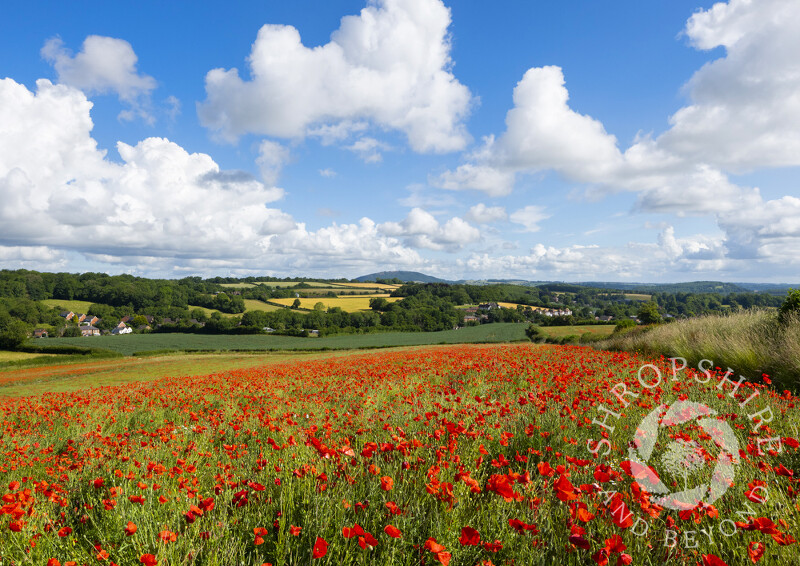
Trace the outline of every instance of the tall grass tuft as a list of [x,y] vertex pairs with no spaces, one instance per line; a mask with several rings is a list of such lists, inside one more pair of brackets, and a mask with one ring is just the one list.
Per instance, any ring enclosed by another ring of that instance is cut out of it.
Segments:
[[748,310],[724,315],[708,315],[679,321],[669,324],[638,328],[626,333],[615,334],[607,340],[594,344],[598,348],[643,353],[650,356],[657,355],[685,357],[689,364],[695,366],[703,359],[712,360],[716,366],[731,368],[738,374],[753,379],[767,373],[778,386],[800,391],[800,314],[792,314],[779,323],[777,313],[763,310]]

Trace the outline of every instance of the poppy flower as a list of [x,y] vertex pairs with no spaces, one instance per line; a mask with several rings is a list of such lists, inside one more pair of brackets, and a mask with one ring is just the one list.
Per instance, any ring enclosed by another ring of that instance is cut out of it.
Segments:
[[328,544],[323,538],[319,537],[318,536],[312,550],[312,555],[314,559],[323,557],[327,554]]
[[480,544],[480,535],[478,531],[468,526],[462,527],[461,536],[459,539],[460,544],[466,546],[475,546]]
[[401,531],[396,527],[390,524],[391,525],[387,525],[384,529],[384,532],[389,536],[393,538],[400,538],[401,536]]

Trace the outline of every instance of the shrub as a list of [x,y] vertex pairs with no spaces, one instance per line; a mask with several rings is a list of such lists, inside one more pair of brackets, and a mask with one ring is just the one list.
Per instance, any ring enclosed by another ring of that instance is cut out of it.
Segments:
[[534,343],[541,343],[546,341],[547,335],[537,326],[532,324],[528,326],[525,332],[527,337]]
[[786,324],[791,319],[793,315],[800,314],[800,289],[790,289],[784,301],[779,310],[779,319],[781,323]]
[[636,322],[631,319],[622,319],[617,322],[615,326],[614,333],[620,333],[625,331],[636,326]]

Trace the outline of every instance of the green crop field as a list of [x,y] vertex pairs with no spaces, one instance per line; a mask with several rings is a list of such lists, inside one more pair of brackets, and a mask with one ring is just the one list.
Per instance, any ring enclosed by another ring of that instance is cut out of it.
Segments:
[[63,310],[68,310],[77,313],[86,313],[90,306],[94,303],[88,301],[53,299],[39,301],[43,304],[49,307],[58,307]]
[[188,351],[197,350],[260,350],[351,349],[396,346],[490,342],[506,342],[526,339],[525,333],[526,325],[517,323],[496,323],[439,332],[393,332],[335,336],[320,338],[305,338],[269,335],[211,335],[168,333],[134,334],[123,336],[103,336],[80,338],[63,338],[51,340],[52,345],[72,345],[107,349],[130,355],[139,352],[162,350]]

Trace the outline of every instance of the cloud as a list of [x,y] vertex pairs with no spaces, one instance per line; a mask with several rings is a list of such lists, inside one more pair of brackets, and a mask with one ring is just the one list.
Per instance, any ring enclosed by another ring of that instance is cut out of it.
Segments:
[[298,30],[291,26],[265,25],[260,29],[248,60],[251,78],[244,80],[236,69],[212,69],[205,78],[207,100],[197,107],[202,123],[231,141],[248,132],[285,138],[300,138],[319,127],[327,127],[335,139],[337,125],[368,121],[378,126],[404,132],[413,150],[419,152],[448,152],[462,149],[469,140],[463,123],[471,104],[471,92],[452,75],[448,29],[451,21],[450,12],[440,0],[373,0],[356,16],[345,16],[327,44],[312,48],[303,45]]
[[324,168],[326,169],[320,169],[318,172],[320,176],[327,178],[332,178],[336,176],[337,175],[336,171],[333,170],[329,168]]
[[41,51],[42,57],[54,66],[57,74],[58,82],[81,90],[88,94],[101,94],[114,93],[132,108],[122,112],[119,117],[126,120],[138,116],[149,122],[154,122],[148,110],[150,93],[156,88],[157,82],[151,76],[140,74],[137,69],[138,58],[130,44],[125,40],[109,37],[90,35],[85,39],[80,52],[73,56],[71,51],[64,47],[63,41],[56,37],[47,41]]
[[[312,231],[284,211],[266,206],[283,196],[283,190],[263,183],[247,172],[221,169],[208,154],[192,153],[165,138],[147,138],[134,145],[118,142],[119,162],[111,161],[92,137],[91,104],[81,90],[40,79],[35,93],[9,78],[0,81],[0,258],[9,266],[63,268],[69,255],[81,254],[92,265],[133,266],[148,273],[174,274],[223,270],[289,270],[325,273],[332,269],[397,268],[421,268],[427,265],[417,252],[393,237],[380,233],[374,221],[364,217],[358,224],[332,225]],[[281,146],[261,145],[267,171],[275,171],[285,156]],[[442,225],[438,237],[444,240],[469,235],[457,221]]]
[[536,279],[566,279],[574,281],[594,281],[612,278],[616,280],[643,281],[670,281],[704,274],[733,269],[733,261],[724,258],[721,240],[701,235],[680,239],[676,238],[672,227],[668,226],[659,235],[656,243],[631,242],[622,247],[610,247],[575,245],[563,247],[546,246],[538,243],[524,255],[504,255],[488,253],[477,253],[456,261],[458,266],[467,271],[466,277],[489,274],[494,278],[505,277]]
[[457,190],[472,189],[485,192],[488,196],[505,196],[512,192],[515,180],[515,171],[504,170],[490,165],[483,165],[467,163],[460,166],[454,171],[446,171],[438,176],[429,177],[429,183],[433,186],[449,190]]
[[541,229],[539,225],[540,222],[550,217],[551,216],[544,213],[544,208],[540,206],[529,205],[512,213],[508,219],[517,224],[524,226],[526,232],[536,232]]
[[732,0],[714,4],[712,8],[695,13],[687,22],[685,33],[696,49],[708,50],[723,46],[726,55],[705,65],[695,73],[686,86],[692,102],[669,118],[671,127],[658,141],[660,146],[687,159],[708,164],[725,170],[740,172],[756,168],[800,165],[800,61],[797,56],[800,51],[800,4],[783,0]]
[[379,231],[387,236],[404,237],[409,245],[414,248],[455,251],[467,244],[480,240],[480,231],[462,219],[457,217],[450,219],[442,224],[430,213],[420,208],[413,208],[402,222],[386,222],[378,226]]
[[[755,227],[746,217],[753,216],[778,227],[793,225],[794,205],[786,199],[764,200],[757,188],[739,186],[730,180],[729,175],[763,168],[800,165],[800,61],[796,56],[800,49],[800,4],[781,0],[730,0],[694,14],[687,22],[685,33],[694,47],[705,50],[724,47],[725,54],[700,68],[685,85],[690,102],[669,117],[670,128],[658,136],[640,136],[623,152],[614,136],[607,132],[600,121],[571,109],[562,70],[556,66],[529,69],[514,90],[514,105],[506,115],[506,130],[497,138],[490,136],[462,165],[433,179],[433,184],[450,189],[477,189],[496,196],[510,193],[516,176],[548,170],[557,172],[567,180],[584,184],[586,196],[595,199],[611,192],[628,191],[637,194],[635,209],[639,212],[713,216],[726,235],[727,248],[732,257],[777,257],[782,253],[789,254],[800,247],[800,236],[787,229],[779,238]],[[507,179],[506,185],[490,179]]]
[[497,206],[493,207],[488,207],[482,203],[480,203],[471,207],[464,218],[477,224],[487,224],[505,220],[508,218],[505,208]]
[[130,254],[149,255],[197,254],[210,256],[238,253],[251,255],[247,248],[266,225],[275,233],[291,228],[289,218],[264,205],[281,197],[282,190],[266,186],[245,172],[221,170],[209,155],[190,152],[164,138],[148,138],[135,145],[117,143],[121,164],[109,161],[91,136],[90,103],[81,91],[39,79],[36,94],[10,79],[0,81],[0,236],[4,242],[61,247],[120,255]]
[[290,160],[290,152],[286,147],[277,142],[267,140],[263,140],[259,146],[259,154],[256,160],[263,182],[268,185],[274,185],[278,178],[283,167]]
[[391,149],[392,147],[374,138],[365,136],[359,139],[351,145],[344,147],[355,153],[366,163],[377,163],[382,161],[382,154],[379,152]]

